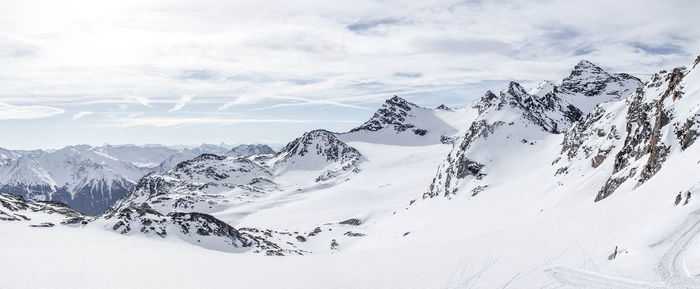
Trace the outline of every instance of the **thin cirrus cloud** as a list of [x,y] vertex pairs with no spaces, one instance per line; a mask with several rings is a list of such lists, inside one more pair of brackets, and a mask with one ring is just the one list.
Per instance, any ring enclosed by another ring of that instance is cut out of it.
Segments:
[[90,111],[81,111],[73,115],[72,120],[74,121],[86,116],[94,114],[94,112]]
[[22,105],[14,105],[10,104],[0,103],[0,120],[19,120],[38,119],[45,118],[61,114],[62,114],[66,111],[64,109],[48,106]]
[[207,124],[212,125],[228,125],[244,123],[359,123],[355,120],[321,120],[299,119],[264,119],[242,118],[132,118],[130,119],[121,119],[115,124],[106,126],[129,127],[137,127],[141,126],[162,127],[187,126],[194,125],[203,125]]
[[194,98],[194,95],[182,95],[179,100],[175,103],[174,107],[167,112],[172,112],[180,110],[188,103]]

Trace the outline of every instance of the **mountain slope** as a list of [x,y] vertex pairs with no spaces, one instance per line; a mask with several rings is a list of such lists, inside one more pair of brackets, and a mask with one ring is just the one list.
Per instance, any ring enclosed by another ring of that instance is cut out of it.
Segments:
[[548,81],[543,82],[529,92],[517,83],[512,82],[497,95],[489,91],[471,106],[480,113],[440,167],[424,198],[429,198],[441,195],[448,196],[456,193],[466,185],[473,196],[489,187],[489,181],[483,179],[490,174],[497,174],[501,177],[514,168],[519,166],[511,161],[523,155],[533,154],[533,150],[540,150],[540,143],[545,143],[551,135],[565,132],[589,110],[590,105],[610,101],[631,90],[640,80],[624,74],[612,76],[588,61],[580,61],[560,86]]
[[654,74],[644,87],[633,94],[626,100],[611,104],[599,106],[583,121],[575,126],[566,134],[561,152],[565,160],[561,161],[559,173],[566,173],[570,171],[585,171],[588,167],[604,170],[609,177],[605,183],[599,190],[595,200],[599,201],[609,196],[621,186],[628,190],[638,187],[651,178],[664,167],[665,162],[669,155],[682,153],[697,139],[700,128],[700,106],[694,96],[698,94],[700,80],[694,67],[690,69],[683,67]]

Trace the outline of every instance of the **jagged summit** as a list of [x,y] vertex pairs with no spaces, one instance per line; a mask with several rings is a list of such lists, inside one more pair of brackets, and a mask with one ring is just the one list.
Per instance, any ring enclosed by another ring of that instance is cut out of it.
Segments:
[[346,142],[358,141],[376,143],[403,145],[421,145],[429,143],[441,143],[441,136],[451,136],[458,131],[445,122],[443,117],[448,117],[458,112],[444,105],[434,109],[424,108],[397,96],[393,96],[385,101],[383,105],[378,109],[368,121],[346,133],[340,134],[341,139]]
[[395,95],[394,96],[386,100],[380,109],[366,122],[360,126],[351,130],[350,132],[363,131],[377,131],[384,128],[391,127],[398,132],[402,132],[406,130],[414,127],[414,125],[406,123],[406,120],[414,109],[419,108],[418,106]]
[[358,165],[362,158],[361,154],[355,149],[337,138],[336,134],[322,129],[306,132],[300,137],[289,143],[274,156],[268,163],[277,174],[295,170],[312,171],[322,171],[321,175],[316,178],[316,182],[328,180],[343,173],[359,171]]
[[[611,74],[589,61],[581,60],[573,69],[569,75],[561,81],[560,88],[562,92],[567,94],[582,95],[586,97],[606,97],[605,101],[616,100],[626,97],[635,91],[643,83],[637,78],[626,73]],[[582,107],[585,112],[589,111],[592,106]]]
[[453,109],[449,107],[444,104],[442,104],[440,105],[434,109],[438,110],[451,110]]

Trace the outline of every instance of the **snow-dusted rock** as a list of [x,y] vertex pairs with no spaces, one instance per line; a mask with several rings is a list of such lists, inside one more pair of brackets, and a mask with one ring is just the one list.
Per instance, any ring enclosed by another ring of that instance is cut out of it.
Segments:
[[242,144],[244,145],[239,145],[233,148],[225,154],[228,156],[240,157],[263,154],[273,154],[276,152],[272,148],[267,145],[263,144],[250,145],[248,144]]
[[[591,110],[595,105],[619,99],[634,91],[641,84],[639,80],[626,74],[609,74],[588,61],[580,61],[568,76],[558,85],[550,81],[543,82],[528,92],[517,83],[512,82],[497,95],[490,91],[470,106],[480,113],[466,133],[456,144],[444,162],[439,166],[438,171],[424,198],[434,197],[440,195],[448,196],[456,193],[468,183],[474,196],[488,186],[482,180],[488,173],[505,174],[503,170],[499,171],[493,168],[506,163],[500,159],[509,154],[527,154],[531,148],[515,145],[518,141],[523,145],[537,146],[539,140],[544,139],[551,134],[557,134],[565,132]],[[604,114],[600,109],[595,110],[571,130],[574,134]],[[578,149],[591,150],[568,137],[565,141],[572,151]],[[597,158],[593,163],[602,161],[609,153],[610,147],[601,147]],[[610,137],[615,137],[617,131],[612,131]]]
[[275,174],[282,174],[294,171],[306,171],[315,172],[315,182],[321,182],[336,178],[339,176],[359,172],[359,164],[363,159],[362,155],[354,148],[339,140],[334,133],[324,130],[315,130],[306,133],[302,136],[289,143],[267,162]]
[[113,212],[128,207],[137,207],[144,203],[163,214],[167,214],[174,211],[181,212],[211,212],[219,210],[235,203],[250,201],[255,198],[262,196],[268,191],[276,189],[276,185],[272,179],[272,174],[264,167],[248,159],[219,156],[211,154],[203,154],[191,160],[182,162],[170,171],[163,173],[152,173],[141,179],[131,193],[114,204],[107,212]]
[[73,209],[65,203],[54,201],[40,201],[34,202],[25,200],[22,196],[4,193],[0,193],[0,221],[29,221],[35,226],[51,227],[56,222],[69,223],[82,222],[86,222],[87,218],[81,213]]
[[[700,104],[695,96],[700,85],[700,79],[694,69],[682,67],[667,71],[662,71],[654,75],[644,86],[624,100],[608,105],[600,105],[583,121],[572,128],[565,136],[562,152],[568,161],[562,163],[560,171],[569,170],[573,167],[583,167],[580,163],[584,160],[597,169],[601,164],[605,164],[604,170],[608,170],[609,177],[594,199],[599,201],[607,197],[627,182],[630,186],[639,186],[651,178],[660,170],[669,155],[681,153],[694,143],[700,129]],[[686,98],[686,94],[692,95]]]
[[445,106],[442,106],[434,110],[417,106],[417,105],[397,96],[393,96],[385,101],[385,102],[374,114],[370,119],[360,126],[337,136],[342,140],[346,142],[357,141],[386,144],[409,145],[420,145],[440,143],[440,137],[446,135],[450,136],[458,132],[437,115],[440,113],[449,113],[453,111]]
[[145,202],[137,206],[128,206],[101,216],[97,222],[102,224],[106,228],[124,235],[133,234],[143,234],[156,236],[164,238],[170,235],[175,235],[180,239],[192,244],[209,249],[238,253],[250,251],[279,256],[287,254],[302,254],[303,251],[283,248],[267,239],[246,232],[242,232],[228,224],[210,215],[196,212],[171,212],[164,214],[149,207]]
[[625,73],[612,74],[605,71],[603,69],[588,61],[582,60],[574,67],[569,76],[562,80],[560,84],[554,88],[559,92],[561,98],[572,104],[585,113],[589,111],[598,104],[605,102],[624,99],[634,92],[643,84],[638,78]]

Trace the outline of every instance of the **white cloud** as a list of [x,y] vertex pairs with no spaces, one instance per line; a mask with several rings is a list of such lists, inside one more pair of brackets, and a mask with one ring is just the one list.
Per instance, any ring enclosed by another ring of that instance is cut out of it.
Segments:
[[73,122],[74,121],[88,115],[90,115],[94,113],[91,111],[81,111],[77,113],[72,117]]
[[[140,95],[127,100],[149,107],[154,103],[172,102],[171,96],[185,91],[197,93],[198,102],[228,106],[273,101],[268,106],[285,103],[284,98],[251,98],[226,104],[235,95],[289,95],[316,101],[402,89],[415,90],[427,85],[442,86],[481,80],[538,80],[557,77],[584,57],[620,71],[653,72],[661,67],[681,65],[692,60],[700,47],[700,27],[695,25],[699,1],[616,1],[594,0],[573,4],[569,1],[459,1],[453,0],[423,1],[305,1],[295,4],[266,0],[253,2],[205,0],[206,5],[177,1],[156,2],[118,1],[105,6],[87,2],[78,9],[46,0],[27,0],[0,11],[0,18],[11,25],[0,27],[0,35],[22,35],[0,38],[0,44],[14,48],[0,54],[5,61],[0,69],[0,95],[12,95],[31,102],[55,105],[59,102],[83,102],[93,99],[93,94],[101,94],[100,101],[124,100],[123,95]],[[421,77],[393,77],[407,71]]]
[[126,102],[133,103],[138,103],[142,105],[147,107],[152,108],[151,104],[150,106],[150,101],[148,98],[140,96],[127,96],[126,98]]
[[174,107],[167,112],[172,112],[177,111],[181,109],[189,102],[193,99],[194,95],[182,95],[179,100],[175,103]]
[[242,118],[133,118],[129,119],[120,119],[116,125],[109,125],[107,126],[130,127],[144,126],[161,127],[184,126],[195,125],[227,125],[243,123],[325,123],[361,123],[361,121],[349,120],[319,120],[297,119],[264,119]]
[[15,105],[0,103],[0,120],[19,119],[37,119],[49,117],[64,113],[66,111],[63,109],[54,107],[46,106],[20,105]]

